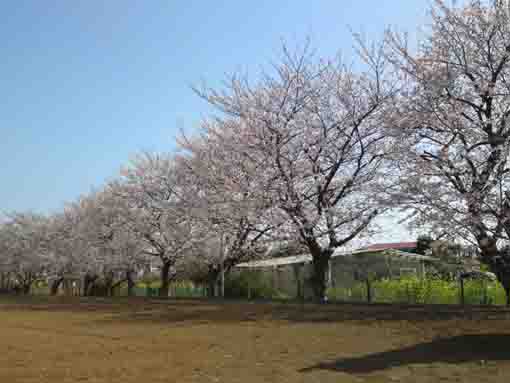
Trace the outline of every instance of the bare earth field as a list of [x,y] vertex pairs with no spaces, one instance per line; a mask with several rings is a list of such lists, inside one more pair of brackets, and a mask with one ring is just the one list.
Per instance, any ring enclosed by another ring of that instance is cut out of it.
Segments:
[[0,383],[109,382],[135,383],[170,382],[498,382],[510,382],[510,312],[499,309],[474,308],[467,311],[454,307],[385,306],[286,304],[185,301],[152,301],[141,299],[100,299],[0,298]]

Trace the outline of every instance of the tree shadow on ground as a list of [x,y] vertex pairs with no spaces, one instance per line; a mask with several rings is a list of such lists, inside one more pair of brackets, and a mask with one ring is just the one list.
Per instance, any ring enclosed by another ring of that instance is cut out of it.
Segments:
[[2,310],[15,309],[67,312],[101,312],[112,314],[102,321],[146,321],[167,323],[184,322],[200,322],[231,323],[247,321],[276,320],[298,323],[325,323],[355,321],[399,321],[406,320],[415,322],[457,319],[468,320],[501,320],[510,318],[510,311],[504,307],[445,305],[409,305],[359,304],[326,304],[236,301],[226,300],[182,300],[168,299],[71,297],[67,298],[52,297],[43,299],[21,299],[0,305]]
[[464,335],[432,341],[394,350],[371,354],[359,357],[341,359],[331,362],[320,363],[300,370],[300,372],[308,372],[316,370],[329,370],[354,374],[359,374],[375,372],[395,367],[417,364],[445,363],[456,364],[478,361],[495,361],[510,360],[510,334],[477,334],[475,335]]
[[458,306],[434,306],[370,305],[331,304],[325,305],[310,304],[258,303],[223,301],[168,301],[155,304],[142,304],[134,306],[132,310],[122,310],[117,317],[111,319],[117,321],[143,321],[175,323],[180,322],[195,322],[233,323],[264,320],[275,321],[285,321],[293,323],[328,323],[354,321],[400,321],[404,320],[416,322],[427,321],[438,321],[455,319],[470,320],[500,320],[508,318],[510,312],[504,309],[487,307],[465,308]]
[[197,303],[175,303],[167,305],[149,306],[138,305],[129,310],[120,310],[107,319],[99,319],[99,321],[126,322],[136,322],[145,321],[153,323],[172,324],[180,324],[185,325],[189,323],[200,324],[210,323],[222,324],[263,321],[282,321],[290,323],[329,323],[348,322],[401,321],[424,322],[452,320],[472,321],[487,320],[503,320],[508,317],[508,313],[504,311],[447,309],[427,307],[417,308],[354,306],[330,306],[306,305],[302,306],[261,304]]

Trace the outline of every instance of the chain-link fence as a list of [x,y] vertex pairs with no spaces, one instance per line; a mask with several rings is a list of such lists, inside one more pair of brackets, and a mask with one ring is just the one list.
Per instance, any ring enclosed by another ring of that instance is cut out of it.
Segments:
[[349,287],[337,287],[328,289],[328,298],[333,301],[358,302],[381,303],[435,304],[461,304],[484,305],[504,305],[506,301],[506,296],[503,288],[498,282],[494,281],[472,279],[456,280],[446,280],[431,278],[419,278],[414,276],[395,279],[386,279],[374,281],[368,280],[362,281]]

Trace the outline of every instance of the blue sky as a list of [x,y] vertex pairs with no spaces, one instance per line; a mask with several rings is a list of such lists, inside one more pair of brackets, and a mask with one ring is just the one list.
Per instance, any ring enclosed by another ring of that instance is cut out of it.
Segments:
[[364,31],[369,38],[378,38],[386,25],[399,25],[401,29],[412,31],[426,20],[427,1],[419,0],[314,0],[202,1],[52,0],[0,1],[0,102],[0,211],[25,210],[52,211],[115,175],[132,154],[140,150],[170,151],[180,128],[190,132],[209,111],[208,106],[193,93],[189,86],[204,79],[212,85],[219,84],[226,73],[240,70],[254,75],[278,55],[282,40],[295,45],[310,36],[320,55],[329,56],[341,51],[346,58],[352,54],[352,41],[349,29]]

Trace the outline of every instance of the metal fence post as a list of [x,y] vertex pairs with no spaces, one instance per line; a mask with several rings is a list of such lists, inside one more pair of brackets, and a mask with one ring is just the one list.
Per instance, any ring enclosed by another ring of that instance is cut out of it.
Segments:
[[372,302],[372,294],[371,287],[370,278],[368,278],[366,279],[367,295],[367,302],[370,303]]
[[461,275],[460,280],[460,293],[461,305],[465,305],[465,294],[464,283],[464,279]]
[[483,297],[483,305],[487,305],[491,302],[489,302],[488,290],[487,281],[484,279],[482,279],[482,283]]

